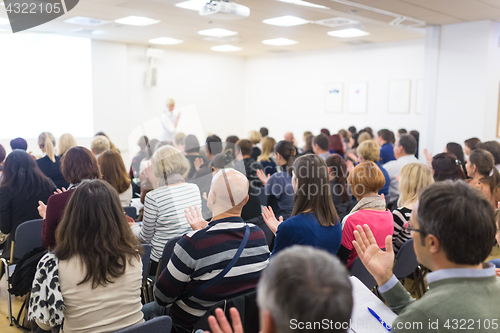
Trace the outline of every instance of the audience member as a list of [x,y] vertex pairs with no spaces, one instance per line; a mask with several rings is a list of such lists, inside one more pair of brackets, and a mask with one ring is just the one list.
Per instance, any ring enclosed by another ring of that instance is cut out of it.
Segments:
[[384,199],[376,193],[385,185],[385,179],[382,172],[374,162],[364,162],[355,167],[353,171],[349,174],[348,181],[353,194],[359,202],[343,220],[342,243],[337,255],[342,262],[346,263],[346,267],[349,269],[354,261],[358,256],[353,246],[354,232],[358,225],[369,225],[373,231],[376,242],[380,248],[384,247],[386,237],[393,234],[394,226],[393,217],[390,211],[386,210],[386,203]]
[[477,144],[476,148],[478,148],[483,149],[488,151],[493,155],[495,162],[496,167],[500,172],[500,143],[497,141],[489,141]]
[[346,151],[346,146],[341,136],[337,134],[336,134],[329,136],[329,152],[341,155],[344,158]]
[[[495,236],[497,244],[495,245],[498,247],[500,243],[500,209],[497,209],[495,212],[495,219],[497,231]],[[500,276],[500,258],[495,259],[489,261],[491,263],[495,266],[496,270],[496,274],[499,278]]]
[[373,140],[373,136],[368,132],[366,131],[360,131],[360,132],[357,137],[357,145],[358,145],[365,141],[369,140]]
[[406,228],[406,227],[409,222],[413,210],[417,203],[419,192],[428,185],[434,182],[431,170],[425,165],[417,163],[410,163],[403,167],[400,174],[399,187],[399,191],[400,195],[397,204],[398,208],[392,211],[394,222],[393,245],[395,254],[397,254],[404,243],[412,237]]
[[99,155],[103,153],[103,152],[111,149],[110,142],[108,138],[104,136],[95,136],[91,144],[91,150],[97,160],[99,156]]
[[297,159],[293,164],[292,183],[295,194],[295,200],[291,217],[285,221],[281,215],[278,221],[271,207],[264,207],[262,215],[269,228],[276,236],[273,252],[275,254],[284,249],[293,245],[310,245],[316,248],[323,249],[335,255],[340,247],[342,236],[342,229],[331,195],[328,176],[328,169],[324,160],[316,155],[305,155]]
[[69,184],[65,180],[61,172],[60,156],[55,156],[55,149],[56,141],[54,137],[50,132],[44,132],[38,136],[38,143],[39,147],[45,155],[45,156],[37,160],[36,162],[41,171],[48,177],[53,181],[57,188],[67,188]]
[[471,178],[468,183],[481,191],[490,202],[495,209],[498,208],[498,203],[500,200],[500,174],[496,168],[494,163],[494,159],[490,152],[477,148],[471,151],[470,157],[466,165],[468,173]]
[[202,159],[198,161],[205,165],[206,161],[200,153],[200,145],[198,140],[196,136],[189,134],[184,139],[183,145],[186,159],[189,161],[190,165],[188,176],[188,180],[191,180],[194,176],[196,171],[195,161],[198,159]]
[[10,258],[11,241],[15,240],[15,232],[17,228],[21,223],[38,218],[38,213],[37,209],[39,200],[46,202],[56,188],[52,180],[43,174],[32,157],[26,152],[22,150],[14,150],[7,156],[2,173],[3,177],[0,186],[0,231],[4,234],[9,236],[5,242],[2,258]]
[[117,192],[119,196],[121,204],[125,207],[129,206],[132,198],[132,191],[131,180],[126,170],[126,168],[120,153],[116,150],[111,150],[111,149],[102,153],[97,160],[103,180],[107,181]]
[[348,130],[351,134],[351,136],[355,134],[357,134],[357,130],[355,126],[350,126],[348,129]]
[[262,141],[262,151],[260,155],[256,160],[261,164],[263,171],[265,175],[272,175],[277,172],[276,166],[277,166],[275,159],[274,152],[274,148],[277,142],[273,138],[269,137],[265,137]]
[[387,202],[391,203],[397,200],[399,195],[398,186],[399,188],[399,183],[396,177],[400,174],[401,169],[406,165],[412,163],[419,163],[418,159],[414,156],[417,148],[417,143],[415,139],[412,135],[408,134],[402,134],[395,144],[394,149],[395,161],[391,161],[385,164],[384,167],[387,171],[389,175],[390,179],[389,195],[387,199]]
[[292,167],[295,160],[296,154],[295,148],[291,142],[284,140],[282,140],[275,145],[275,149],[276,161],[281,171],[272,175],[267,174],[262,170],[257,170],[257,175],[265,187],[265,190],[267,198],[267,205],[275,212],[277,216],[283,216],[284,220],[288,219],[292,213],[294,205],[294,192],[292,184]]
[[326,135],[329,139],[330,135],[331,135],[329,130],[325,128],[324,128],[320,130],[320,134],[323,134]]
[[250,188],[259,188],[264,186],[259,179],[257,175],[257,170],[262,170],[261,164],[251,157],[253,147],[252,143],[248,140],[244,139],[240,139],[236,144],[238,149],[241,153],[236,155],[238,161],[242,160],[244,165],[245,171],[248,179],[250,183]]
[[71,134],[67,133],[66,133],[59,138],[59,142],[58,155],[62,157],[71,147],[73,147],[77,146],[77,144],[75,139]]
[[151,271],[155,272],[164,247],[167,241],[174,237],[181,236],[190,230],[190,226],[182,213],[189,206],[201,208],[201,198],[199,188],[194,184],[186,183],[184,179],[189,170],[189,162],[180,151],[171,146],[166,146],[159,149],[151,158],[152,165],[146,169],[147,176],[153,186],[154,190],[146,194],[144,206],[144,217],[142,227],[132,222],[132,230],[141,242],[151,243]]
[[[420,332],[457,331],[444,325],[465,318],[474,323],[473,332],[489,332],[484,327],[484,323],[497,318],[500,307],[500,280],[495,275],[494,265],[483,263],[490,253],[494,244],[496,228],[493,208],[482,195],[463,182],[444,181],[429,185],[420,194],[418,209],[413,210],[408,230],[413,237],[416,256],[419,263],[432,271],[426,277],[429,288],[424,297],[416,302],[393,274],[394,255],[391,236],[385,239],[385,251],[380,250],[378,242],[373,238],[370,226],[358,226],[355,232],[356,241],[353,242],[361,260],[377,282],[379,291],[389,306],[399,315],[392,324],[392,333],[404,332],[417,330]],[[434,327],[428,323],[436,323]],[[478,322],[483,324],[480,328]]]
[[383,130],[378,131],[377,136],[378,143],[380,147],[380,164],[384,164],[390,161],[396,160],[394,153],[393,141],[393,136],[390,131],[386,129],[381,129]]
[[150,154],[149,140],[147,136],[141,136],[138,141],[137,144],[139,146],[140,150],[132,160],[130,174],[131,178],[138,178],[139,176],[140,170],[140,166],[141,162],[145,159],[149,159],[151,155]]
[[406,134],[408,133],[406,129],[402,128],[403,129],[399,129],[397,133],[397,139],[399,139],[402,134]]
[[478,144],[482,143],[481,142],[478,138],[474,137],[475,138],[472,138],[465,140],[464,145],[464,151],[466,156],[470,156],[471,151],[477,148]]
[[[186,136],[187,135],[181,132],[179,132],[175,134],[172,147],[173,146],[176,147],[179,151],[184,152],[184,140]],[[169,140],[165,140],[163,141],[167,141]]]
[[446,145],[444,152],[448,152],[454,154],[460,162],[466,178],[467,178],[467,171],[465,166],[466,164],[464,156],[464,151],[461,145],[457,143],[453,142],[451,142]]
[[2,172],[4,161],[6,157],[6,152],[3,146],[3,145],[0,144],[0,182],[2,178]]
[[40,329],[36,332],[50,332],[53,327],[64,324],[64,332],[80,332],[84,333],[103,332],[112,332],[144,322],[141,310],[141,296],[142,270],[140,244],[130,231],[116,191],[103,180],[84,181],[74,192],[68,204],[63,218],[57,230],[56,239],[57,245],[53,252],[47,253],[38,264],[29,305],[29,319],[35,319]]
[[378,193],[379,195],[383,194],[386,198],[389,195],[390,179],[389,175],[386,169],[382,165],[380,161],[382,155],[380,146],[373,140],[368,140],[363,142],[358,146],[357,151],[360,164],[361,163],[370,161],[375,163],[383,173],[385,180],[385,184]]
[[199,178],[211,173],[209,168],[208,163],[212,160],[214,156],[222,152],[222,141],[217,135],[211,135],[206,138],[205,154],[209,161],[204,160],[201,158],[197,159],[194,164],[196,171],[192,178]]
[[70,148],[61,159],[61,170],[65,179],[70,185],[66,191],[50,196],[46,205],[40,200],[38,209],[40,216],[44,219],[42,225],[42,245],[47,249],[52,249],[55,245],[55,239],[56,229],[62,218],[67,205],[76,188],[80,185],[83,180],[97,179],[101,177],[97,162],[91,151],[83,147],[78,146]]
[[351,192],[347,182],[348,171],[346,163],[339,154],[333,154],[328,156],[325,161],[328,168],[329,178],[331,191],[333,202],[337,212],[340,222],[352,209],[356,203],[352,198]]
[[22,138],[18,137],[10,141],[10,145],[12,150],[20,149],[21,150],[27,151],[27,147],[28,147],[26,140]]
[[225,148],[224,146],[224,151],[230,151],[233,158],[233,160],[236,156],[235,151],[236,153],[236,143],[239,139],[238,137],[233,135],[234,136],[228,136],[226,139]]
[[157,146],[160,142],[161,141],[155,138],[154,138],[149,141],[149,146],[151,150],[150,157],[151,158],[153,156],[157,149],[156,148]]
[[263,138],[267,137],[269,134],[269,130],[265,127],[261,127],[259,131],[262,137]]
[[[147,304],[144,308],[146,320],[153,314],[167,314],[172,317],[177,332],[189,332],[196,321],[213,305],[222,300],[245,294],[256,288],[262,270],[268,265],[269,251],[264,232],[257,226],[246,224],[241,217],[241,211],[248,199],[248,190],[249,184],[246,176],[235,170],[222,168],[213,178],[208,203],[214,217],[209,224],[203,219],[199,209],[191,207],[185,211],[186,217],[194,230],[184,235],[175,246],[171,259],[155,284],[154,294],[157,303]],[[171,305],[169,309],[163,307]]]
[[261,154],[261,150],[258,146],[262,139],[260,132],[255,131],[251,131],[249,134],[249,141],[253,144],[253,148],[251,156],[256,161]]
[[415,156],[418,160],[419,156],[419,132],[415,130],[413,130],[408,133],[415,138],[416,142],[416,149]]
[[329,150],[329,138],[324,134],[319,134],[318,136],[314,137],[313,142],[313,149],[314,153],[324,159],[325,159],[330,155]]
[[118,150],[116,146],[112,143],[111,139],[103,132],[99,132],[95,134],[95,137],[99,136],[103,136],[107,138],[109,142],[110,147],[108,149]]
[[465,180],[466,178],[462,166],[461,162],[457,159],[455,155],[451,153],[441,153],[434,156],[431,163],[433,175],[435,181],[454,180]]
[[302,149],[302,151],[301,155],[312,154],[314,154],[313,145],[314,136],[311,134],[304,138],[305,145],[304,146]]
[[350,140],[351,135],[350,132],[349,132],[344,129],[340,129],[338,133],[342,138],[345,144],[348,144]]

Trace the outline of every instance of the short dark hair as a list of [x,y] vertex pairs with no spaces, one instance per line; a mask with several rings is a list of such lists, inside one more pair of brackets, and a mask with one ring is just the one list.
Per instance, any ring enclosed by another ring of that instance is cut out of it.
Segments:
[[447,152],[454,154],[457,158],[463,165],[464,161],[464,152],[462,147],[460,144],[453,142],[451,142],[447,144],[446,147]]
[[406,129],[402,128],[403,129],[399,129],[398,132],[400,135],[403,134],[407,134],[408,133]]
[[233,135],[226,137],[226,143],[231,143],[236,144],[236,143],[239,139],[239,137],[234,135]]
[[377,132],[377,135],[382,138],[382,139],[388,143],[394,143],[394,135],[387,129],[382,129]]
[[260,130],[261,135],[263,138],[269,135],[269,130],[265,127],[261,127]]
[[22,138],[18,137],[10,141],[10,145],[12,150],[19,149],[26,151],[28,146],[26,140]]
[[410,134],[402,134],[400,137],[399,142],[399,146],[403,147],[404,150],[406,154],[413,155],[416,153],[417,149],[417,142],[415,138]]
[[434,156],[432,160],[432,168],[434,171],[433,177],[436,182],[440,181],[449,180],[465,180],[465,176],[464,172],[462,168],[462,164],[453,153],[446,153],[441,153]]
[[477,148],[483,149],[489,151],[493,156],[495,161],[495,165],[500,164],[500,143],[496,141],[486,141],[488,142],[478,143]]
[[239,148],[241,152],[242,155],[251,155],[253,150],[253,146],[252,142],[246,139],[239,139],[236,144]]
[[438,239],[449,261],[461,265],[477,265],[485,261],[494,245],[496,230],[494,209],[482,193],[462,181],[445,181],[431,184],[423,189],[420,195],[417,218],[420,229],[424,235],[432,234]]
[[61,157],[61,171],[66,181],[71,184],[77,184],[86,179],[93,179],[100,178],[100,172],[96,158],[89,149],[80,146],[76,146],[71,148]]
[[477,148],[478,144],[482,143],[481,142],[479,138],[473,137],[475,138],[472,138],[465,140],[464,144],[471,150],[473,150]]
[[357,132],[357,130],[355,126],[350,126],[348,129],[349,133],[350,131],[352,135],[353,134]]
[[186,153],[198,153],[200,149],[199,141],[198,140],[196,136],[190,134],[185,137],[183,142],[184,144],[184,149]]
[[222,140],[216,135],[212,135],[208,137],[207,137],[206,141],[207,149],[210,154],[214,155],[218,154],[222,152]]
[[314,136],[313,144],[315,145],[317,144],[321,150],[328,151],[329,149],[329,138],[324,134],[320,134],[315,137]]

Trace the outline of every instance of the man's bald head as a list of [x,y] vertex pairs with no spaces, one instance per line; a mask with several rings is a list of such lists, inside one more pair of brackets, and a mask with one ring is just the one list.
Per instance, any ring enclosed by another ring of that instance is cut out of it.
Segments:
[[211,188],[207,203],[214,216],[230,212],[240,216],[243,207],[246,203],[248,199],[249,182],[246,176],[240,172],[233,169],[222,169],[215,174],[212,180]]
[[294,142],[294,136],[292,132],[287,132],[285,135],[284,139],[287,141],[292,142]]

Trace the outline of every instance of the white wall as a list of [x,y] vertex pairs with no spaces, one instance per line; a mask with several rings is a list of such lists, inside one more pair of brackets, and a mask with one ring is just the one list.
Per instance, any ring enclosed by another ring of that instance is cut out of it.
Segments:
[[[386,127],[396,132],[399,128],[424,131],[420,124],[422,116],[415,113],[416,79],[423,79],[424,59],[424,39],[421,40],[383,44],[366,45],[344,48],[252,59],[247,61],[245,123],[245,130],[257,129],[264,125],[269,128],[271,136],[278,140],[282,139],[285,132],[292,131],[297,139],[301,141],[303,132],[309,130],[317,134],[321,128],[327,128],[334,134],[340,129],[354,125],[359,129],[370,125],[375,131]],[[327,82],[344,82],[344,91],[347,83],[355,81],[368,81],[368,105],[366,114],[347,114],[346,109],[346,101],[344,97],[344,112],[339,114],[329,114],[325,112],[326,96],[325,86]],[[388,85],[390,79],[412,79],[411,109],[409,114],[388,114]]]

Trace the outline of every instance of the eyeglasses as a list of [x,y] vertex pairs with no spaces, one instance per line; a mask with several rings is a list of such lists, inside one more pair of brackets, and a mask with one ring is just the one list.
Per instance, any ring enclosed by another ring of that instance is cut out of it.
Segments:
[[408,226],[405,227],[405,231],[408,233],[411,233],[411,231],[419,232],[425,234],[425,231],[421,229],[417,229],[413,228],[411,222],[408,222]]

